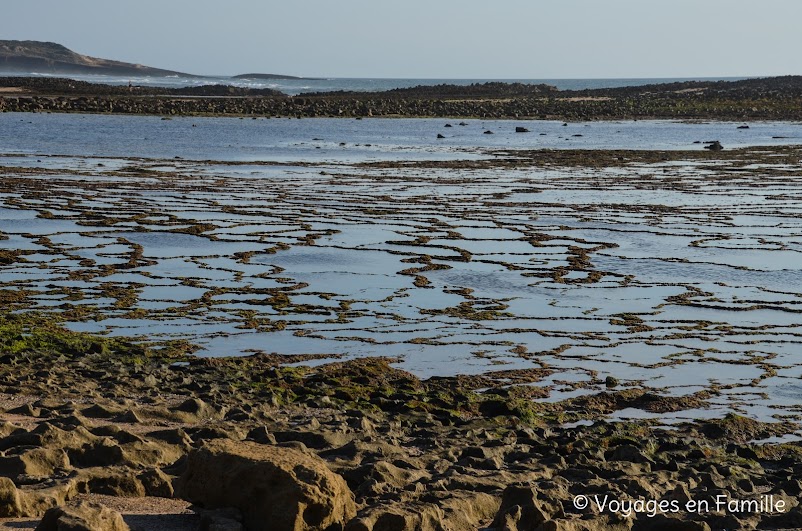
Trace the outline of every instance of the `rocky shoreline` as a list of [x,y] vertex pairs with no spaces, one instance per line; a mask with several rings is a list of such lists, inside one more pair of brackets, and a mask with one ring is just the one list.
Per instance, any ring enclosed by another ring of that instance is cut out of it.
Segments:
[[[33,529],[44,516],[41,529],[55,529],[59,519],[98,520],[117,524],[86,529],[154,529],[152,520],[136,520],[147,505],[158,504],[159,529],[383,530],[684,529],[792,529],[802,525],[800,469],[802,457],[799,444],[753,444],[753,440],[782,435],[799,427],[786,423],[766,424],[733,415],[721,419],[663,427],[654,421],[611,423],[592,415],[593,405],[570,400],[547,406],[526,400],[526,385],[503,385],[483,377],[432,378],[424,381],[392,367],[392,360],[382,358],[338,361],[261,354],[243,358],[201,359],[191,355],[192,345],[181,343],[148,345],[69,332],[34,317],[5,314],[0,322],[0,391],[3,404],[0,467],[0,529]],[[654,399],[641,391],[611,391],[594,396],[595,402],[640,407]],[[762,500],[771,504],[740,511],[716,504],[723,501]],[[113,505],[124,500],[123,518],[95,502]],[[559,420],[567,411],[583,421],[567,425]],[[642,504],[664,502],[661,509]],[[699,502],[704,509],[687,511]]]
[[[157,264],[141,244],[114,238],[116,260],[96,261],[77,252],[96,243],[63,245],[57,236],[82,235],[121,226],[152,234],[200,235],[220,227],[182,212],[181,203],[153,203],[153,196],[182,193],[195,211],[207,207],[193,192],[217,201],[244,179],[224,179],[220,168],[254,165],[246,161],[203,161],[85,156],[71,165],[59,160],[70,155],[10,155],[0,174],[10,210],[35,210],[36,220],[81,222],[75,227],[43,230],[0,227],[0,266],[27,265],[19,278],[9,274],[0,292],[0,529],[153,530],[260,530],[433,531],[799,529],[802,525],[802,447],[798,411],[771,410],[777,422],[762,422],[736,414],[767,391],[756,383],[783,371],[793,386],[795,320],[786,328],[701,320],[650,320],[648,308],[602,316],[593,336],[606,332],[652,347],[660,326],[672,338],[697,339],[708,349],[692,351],[693,358],[713,357],[710,374],[759,364],[747,394],[726,415],[708,408],[714,399],[737,391],[733,384],[711,382],[702,388],[651,387],[618,370],[571,382],[570,393],[552,397],[539,383],[560,378],[567,366],[547,361],[562,349],[531,351],[510,341],[510,353],[539,362],[513,371],[500,363],[479,374],[422,379],[400,369],[396,359],[379,356],[388,343],[372,346],[375,357],[352,360],[334,356],[258,354],[243,357],[201,358],[189,341],[144,342],[144,338],[106,337],[68,331],[58,323],[85,323],[119,317],[169,322],[168,310],[147,311],[139,300],[141,285],[111,282],[110,277]],[[413,219],[422,229],[402,242],[397,233],[386,237],[388,245],[409,247],[401,274],[415,287],[426,290],[437,267],[473,260],[459,218],[445,226],[435,215],[483,212],[494,221],[502,218],[499,201],[515,212],[537,203],[537,214],[587,219],[615,212],[629,223],[642,214],[661,231],[660,216],[688,215],[677,204],[602,203],[595,209],[559,198],[518,197],[520,193],[547,193],[522,180],[488,193],[487,184],[503,171],[527,176],[544,169],[560,177],[550,190],[613,190],[617,198],[637,187],[650,193],[746,190],[758,221],[724,227],[728,232],[764,226],[763,218],[790,227],[773,241],[796,241],[794,181],[799,175],[800,148],[787,146],[719,151],[499,150],[478,159],[361,162],[349,167],[311,167],[319,190],[341,194],[332,204],[357,203],[358,211],[337,211],[350,218]],[[318,311],[332,326],[358,316],[353,299],[331,304],[292,299],[300,284],[284,276],[277,287],[231,293],[232,299],[274,308],[275,321],[242,311],[238,327],[266,332],[284,329]],[[525,234],[541,250],[567,243],[564,261],[534,273],[560,286],[597,285],[609,272],[593,264],[595,254],[621,238],[567,236],[542,227]],[[282,177],[275,188],[245,188],[224,217],[265,210],[285,224],[321,216],[329,197]],[[688,309],[770,310],[796,316],[798,297],[726,300],[695,287],[661,295],[661,301]],[[467,321],[475,333],[482,322],[505,317],[504,300],[479,299],[466,289],[459,304],[419,309],[423,316],[450,315]],[[429,170],[460,170],[444,183],[458,189],[480,185],[476,203],[427,192],[417,200],[380,187],[406,173],[405,189],[419,190],[434,180]],[[182,285],[201,289],[188,305],[171,302],[167,308],[202,319],[220,319],[220,291],[183,272]],[[693,229],[743,214],[738,205],[711,206],[710,195],[699,195],[698,206],[708,217],[694,219]],[[760,343],[790,345],[787,359],[752,356]],[[311,247],[328,233],[307,225],[289,243]],[[376,194],[344,195],[336,186],[361,176],[362,189]],[[107,279],[92,297],[71,286],[96,277]],[[721,343],[735,339],[746,357],[722,355]],[[641,412],[651,420],[611,421],[621,411]],[[248,268],[255,250],[225,253]],[[633,278],[615,277],[605,290],[633,287]],[[668,423],[674,412],[687,412],[696,422]],[[265,235],[271,227],[261,218],[248,219]],[[769,246],[763,239],[737,249],[742,252]],[[705,371],[683,359],[675,363],[691,372]],[[664,366],[676,360],[659,357],[652,366]],[[399,209],[401,203],[421,211],[409,214]],[[522,240],[498,239],[498,248]],[[142,187],[152,193],[143,199],[134,192]],[[362,331],[344,327],[341,338]],[[694,231],[693,246],[707,243]],[[568,365],[590,365],[590,356]],[[259,197],[257,208],[243,200]],[[21,245],[33,239],[41,249]]]
[[775,120],[802,120],[802,76],[789,76],[730,82],[692,82],[581,91],[559,91],[550,86],[495,83],[479,84],[466,87],[446,85],[405,89],[374,93],[314,93],[291,97],[270,89],[257,90],[218,86],[166,89],[138,87],[131,88],[83,83],[65,79],[0,78],[0,112],[62,112],[167,115],[224,115],[258,117],[441,117],[461,118],[593,120],[636,119]]

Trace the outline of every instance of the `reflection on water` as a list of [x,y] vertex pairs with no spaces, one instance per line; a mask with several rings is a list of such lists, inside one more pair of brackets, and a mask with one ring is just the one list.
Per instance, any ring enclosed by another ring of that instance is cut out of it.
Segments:
[[[107,162],[103,160],[80,160],[81,155],[105,157],[140,157],[210,161],[334,161],[357,162],[388,160],[452,160],[460,158],[477,158],[476,149],[635,149],[702,150],[703,146],[694,142],[717,138],[728,148],[748,146],[802,144],[802,127],[798,124],[782,122],[752,123],[749,130],[739,130],[735,123],[719,122],[691,124],[666,121],[643,121],[572,123],[563,128],[561,121],[526,121],[531,134],[515,133],[522,121],[500,120],[468,120],[465,127],[444,129],[445,119],[349,119],[331,118],[242,120],[237,118],[179,117],[164,121],[155,116],[139,116],[1,113],[0,118],[0,154],[39,154],[43,159],[31,159],[26,163],[44,167],[50,164],[47,155],[75,155],[73,165],[87,169]],[[681,173],[705,171],[707,167],[663,167],[659,168]],[[482,134],[489,129],[494,130],[494,135]],[[445,132],[446,139],[436,138]]]

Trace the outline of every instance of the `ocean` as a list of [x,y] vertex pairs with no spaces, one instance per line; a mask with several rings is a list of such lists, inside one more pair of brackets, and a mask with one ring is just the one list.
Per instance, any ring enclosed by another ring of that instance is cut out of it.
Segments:
[[720,78],[631,78],[609,79],[448,79],[404,78],[323,78],[254,80],[236,79],[226,76],[183,77],[179,76],[161,77],[135,77],[96,75],[56,75],[36,73],[22,74],[12,74],[0,72],[0,76],[24,75],[46,77],[62,77],[95,83],[115,85],[126,85],[130,82],[138,86],[180,87],[219,84],[259,89],[270,88],[292,95],[311,92],[354,91],[366,92],[381,91],[425,85],[451,84],[460,85],[468,85],[476,83],[497,82],[536,84],[543,83],[554,86],[561,90],[573,90],[596,89],[690,81],[733,81],[747,78],[742,77]]
[[[464,120],[465,126],[458,126],[457,121],[437,118],[403,119],[345,119],[335,118],[289,119],[243,119],[228,117],[178,117],[166,121],[153,116],[0,113],[0,157],[19,153],[114,157],[138,156],[156,159],[171,159],[177,156],[186,160],[269,161],[313,163],[372,162],[395,160],[445,160],[483,156],[489,151],[508,149],[564,149],[703,150],[703,141],[719,140],[727,149],[743,147],[802,144],[802,129],[799,124],[790,122],[750,122],[750,129],[739,129],[740,123],[714,121],[692,123],[662,120],[575,122],[563,127],[563,121],[531,120]],[[515,128],[522,125],[531,130],[529,134],[516,133]]]

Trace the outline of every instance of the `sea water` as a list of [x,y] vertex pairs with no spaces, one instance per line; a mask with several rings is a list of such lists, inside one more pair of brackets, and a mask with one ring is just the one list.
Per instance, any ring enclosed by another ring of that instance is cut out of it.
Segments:
[[[800,143],[802,125],[782,122],[740,124],[639,121],[576,123],[524,122],[532,133],[514,133],[518,121],[445,120],[172,118],[54,114],[4,114],[0,116],[0,165],[6,167],[0,201],[0,250],[27,250],[26,261],[0,267],[0,289],[29,290],[28,309],[59,313],[65,305],[80,306],[98,318],[67,322],[75,330],[148,339],[187,339],[199,345],[203,356],[245,355],[254,351],[362,356],[398,356],[398,366],[421,376],[485,373],[506,382],[499,370],[545,368],[553,373],[531,384],[546,388],[551,401],[598,391],[605,376],[679,397],[715,386],[727,389],[711,400],[719,412],[736,411],[760,418],[798,413],[801,386],[802,307],[802,162],[789,157],[741,162],[724,150],[717,159],[635,162],[611,160],[610,167],[524,166],[509,168],[474,162],[514,148],[703,149],[694,141],[719,140],[727,147]],[[585,268],[569,269],[581,249],[589,258]],[[117,301],[112,287],[128,291],[127,301]],[[709,415],[710,411],[677,413],[677,417]],[[204,224],[203,234],[188,230]]]
[[[789,122],[752,122],[749,129],[738,129],[740,123],[720,122],[632,121],[602,121],[565,124],[561,121],[428,119],[375,118],[371,119],[313,118],[308,119],[181,117],[164,120],[155,116],[0,113],[0,153],[20,153],[124,157],[135,156],[167,159],[177,157],[198,160],[247,161],[364,161],[477,157],[479,152],[507,149],[635,149],[702,150],[704,141],[719,140],[726,148],[802,143],[802,125]],[[531,133],[515,133],[516,126],[525,126]]]
[[302,93],[344,91],[369,92],[443,84],[466,85],[491,82],[537,84],[547,84],[562,90],[576,90],[614,88],[689,81],[733,81],[747,78],[632,78],[610,79],[478,79],[388,78],[339,78],[267,79],[237,79],[227,76],[202,76],[134,77],[103,75],[84,75],[62,74],[56,75],[36,73],[5,73],[0,72],[0,76],[10,76],[27,75],[37,77],[62,77],[95,83],[127,86],[129,82],[137,86],[170,87],[174,88],[207,85],[228,85],[256,89],[274,89],[293,96]]

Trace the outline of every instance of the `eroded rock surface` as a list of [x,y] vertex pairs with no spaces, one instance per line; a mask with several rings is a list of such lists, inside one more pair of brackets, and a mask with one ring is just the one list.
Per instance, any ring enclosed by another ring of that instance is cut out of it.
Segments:
[[123,520],[120,514],[101,505],[88,502],[80,502],[74,505],[49,509],[45,514],[40,524],[36,527],[36,531],[130,531],[129,527]]
[[178,495],[204,507],[213,508],[236,507],[242,512],[246,526],[253,531],[283,530],[298,531],[327,529],[347,523],[356,513],[353,495],[341,476],[333,473],[321,459],[293,448],[264,446],[254,443],[217,440],[208,443],[189,455],[185,471],[178,483]]

